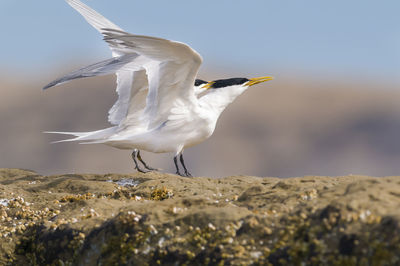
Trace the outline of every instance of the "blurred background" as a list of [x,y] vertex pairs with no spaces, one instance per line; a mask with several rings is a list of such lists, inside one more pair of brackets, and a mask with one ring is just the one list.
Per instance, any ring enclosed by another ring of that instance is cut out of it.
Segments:
[[[273,75],[276,79],[248,90],[226,109],[219,121],[213,136],[205,142],[185,151],[186,164],[194,175],[216,177],[234,175],[272,176],[283,177],[313,175],[337,175],[358,174],[378,176],[400,175],[400,15],[400,2],[395,0],[381,1],[360,0],[350,1],[271,1],[261,0],[239,1],[222,0],[184,1],[124,1],[89,0],[85,2],[125,30],[133,33],[161,37],[187,43],[200,53],[204,60],[199,77],[206,80],[234,77],[253,77]],[[42,174],[134,172],[130,152],[100,145],[80,145],[76,143],[49,144],[64,137],[42,134],[43,131],[91,131],[109,126],[106,120],[107,112],[116,99],[115,78],[111,76],[75,81],[43,92],[41,88],[51,81],[75,69],[109,58],[110,52],[99,34],[62,0],[21,1],[0,0],[1,45],[0,78],[0,167],[24,168],[34,170]],[[151,165],[174,173],[173,154],[158,154],[144,153],[143,157]]]

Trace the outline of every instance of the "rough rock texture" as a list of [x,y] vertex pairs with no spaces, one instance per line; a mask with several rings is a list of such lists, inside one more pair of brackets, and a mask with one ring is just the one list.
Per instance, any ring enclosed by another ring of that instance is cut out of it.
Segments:
[[173,264],[177,262],[184,264],[237,265],[246,264],[298,265],[302,262],[313,265],[329,264],[346,265],[391,265],[400,264],[400,177],[390,177],[378,178],[362,176],[324,177],[311,176],[285,179],[238,176],[215,179],[202,177],[188,178],[158,173],[123,175],[116,174],[96,175],[73,174],[53,176],[42,176],[29,170],[9,169],[0,169],[0,264],[69,265]]

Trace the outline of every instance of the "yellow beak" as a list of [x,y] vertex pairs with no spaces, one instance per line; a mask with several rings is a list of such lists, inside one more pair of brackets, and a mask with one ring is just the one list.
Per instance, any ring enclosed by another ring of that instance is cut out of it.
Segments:
[[210,89],[215,82],[213,81],[212,81],[208,83],[203,86],[203,88],[207,89],[206,90]]
[[262,77],[248,79],[250,80],[245,84],[248,86],[253,86],[253,85],[267,81],[273,80],[274,78],[275,77],[268,76],[266,77]]

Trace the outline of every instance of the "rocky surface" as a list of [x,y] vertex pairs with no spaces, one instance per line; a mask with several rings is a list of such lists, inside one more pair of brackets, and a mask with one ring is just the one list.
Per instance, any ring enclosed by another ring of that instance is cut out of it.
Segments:
[[285,179],[265,177],[235,176],[218,179],[202,177],[188,178],[159,173],[135,174],[127,175],[113,174],[97,175],[71,174],[52,176],[42,176],[32,171],[15,169],[0,169],[0,264],[37,265],[107,265],[130,264],[140,265],[171,264],[178,262],[182,264],[237,265],[246,264],[298,265],[302,262],[313,265],[329,264],[346,265],[391,265],[400,264],[400,177],[384,177],[380,178],[361,176],[323,177],[310,176]]

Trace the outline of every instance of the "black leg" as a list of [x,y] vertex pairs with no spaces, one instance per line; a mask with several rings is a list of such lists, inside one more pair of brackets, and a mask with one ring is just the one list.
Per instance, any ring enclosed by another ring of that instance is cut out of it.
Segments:
[[176,174],[181,175],[179,176],[184,176],[180,173],[178,164],[177,159],[178,155],[177,155],[175,156],[174,157],[174,162],[177,172],[176,170]]
[[184,169],[185,173],[185,175],[188,177],[192,177],[192,176],[188,171],[185,165],[183,157],[183,153],[181,153],[180,157],[180,161]]
[[145,163],[141,157],[140,152],[140,150],[138,150],[136,156],[138,159],[143,165],[147,170],[153,171],[157,171],[158,169],[153,168],[149,166]]
[[149,172],[148,171],[141,169],[136,159],[137,155],[139,151],[136,149],[134,149],[132,153],[132,158],[135,164],[135,169],[140,172],[143,173]]

